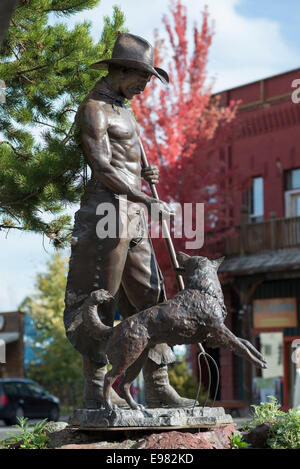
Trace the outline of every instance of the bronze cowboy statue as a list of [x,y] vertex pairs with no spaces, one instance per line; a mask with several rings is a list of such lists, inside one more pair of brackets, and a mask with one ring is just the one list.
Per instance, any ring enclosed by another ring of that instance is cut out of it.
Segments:
[[[141,191],[141,178],[152,184],[158,183],[158,168],[153,165],[143,170],[141,166],[141,150],[138,127],[133,115],[125,105],[125,101],[142,92],[153,75],[166,85],[169,81],[168,74],[163,70],[154,66],[153,47],[141,37],[125,33],[119,35],[114,46],[112,58],[95,63],[91,67],[101,69],[108,67],[108,75],[99,80],[79,108],[76,119],[80,135],[82,150],[86,160],[91,169],[91,176],[82,199],[80,208],[76,213],[66,294],[64,318],[67,336],[72,344],[83,355],[84,393],[84,408],[95,409],[103,405],[103,382],[106,371],[107,360],[103,346],[89,334],[83,319],[83,309],[91,292],[100,289],[107,290],[114,300],[97,311],[106,326],[112,326],[117,306],[123,319],[163,301],[166,297],[162,278],[154,253],[142,210],[135,210],[142,203],[150,210],[154,203],[162,214],[169,217],[172,212],[167,204],[149,196]],[[150,407],[165,405],[176,407],[193,406],[194,400],[181,398],[169,383],[167,365],[175,361],[175,356],[168,344],[158,344],[149,350],[143,369],[146,405]],[[117,236],[99,237],[95,229],[101,217],[97,208],[100,204],[108,204],[114,207],[117,215]],[[137,221],[135,234],[121,237],[123,223],[130,212],[132,207]],[[111,388],[110,401],[118,406],[127,405]],[[127,200],[127,212],[121,202],[125,195]]]

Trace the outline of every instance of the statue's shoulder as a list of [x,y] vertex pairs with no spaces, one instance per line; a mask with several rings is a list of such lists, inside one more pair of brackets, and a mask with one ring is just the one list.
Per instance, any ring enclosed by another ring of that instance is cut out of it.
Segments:
[[107,108],[107,103],[98,99],[94,99],[92,96],[88,96],[81,104],[78,109],[76,117],[77,124],[81,126],[88,124],[90,125],[94,123],[98,128],[99,124],[101,127],[107,125],[109,111]]
[[84,100],[79,107],[78,112],[80,114],[84,114],[97,112],[107,113],[108,109],[108,103],[103,100],[98,99],[90,95],[89,94]]

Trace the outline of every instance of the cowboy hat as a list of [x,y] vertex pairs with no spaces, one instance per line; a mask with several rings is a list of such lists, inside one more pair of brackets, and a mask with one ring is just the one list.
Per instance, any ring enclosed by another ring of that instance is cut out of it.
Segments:
[[108,64],[114,64],[136,69],[147,71],[157,77],[165,84],[169,83],[169,78],[167,72],[160,68],[154,66],[154,57],[153,48],[149,42],[142,38],[142,37],[127,33],[120,33],[117,38],[112,53],[112,57],[109,59],[102,60],[91,65],[90,67],[94,69],[106,69]]

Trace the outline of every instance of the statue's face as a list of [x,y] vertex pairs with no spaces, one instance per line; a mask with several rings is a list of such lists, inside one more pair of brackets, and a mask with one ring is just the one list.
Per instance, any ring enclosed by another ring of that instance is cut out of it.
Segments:
[[150,80],[153,74],[142,70],[128,69],[123,71],[120,75],[119,80],[119,90],[121,95],[128,99],[132,99],[134,95],[139,94],[144,90],[147,84]]

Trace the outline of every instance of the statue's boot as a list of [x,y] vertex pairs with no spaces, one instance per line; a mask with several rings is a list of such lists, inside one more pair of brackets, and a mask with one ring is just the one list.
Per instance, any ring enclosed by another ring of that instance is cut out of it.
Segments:
[[[84,379],[83,400],[83,404],[84,408],[91,409],[98,409],[104,406],[103,392],[104,378],[107,371],[106,366],[101,365],[83,356],[83,373]],[[119,407],[125,408],[124,407],[128,408],[129,407],[125,400],[123,399],[111,388],[110,394],[111,402]]]
[[196,401],[192,399],[182,398],[169,383],[168,370],[167,365],[158,365],[149,358],[148,358],[143,368],[143,372],[145,388],[144,389],[145,401],[148,407],[154,408],[163,406],[176,407],[192,407]]

